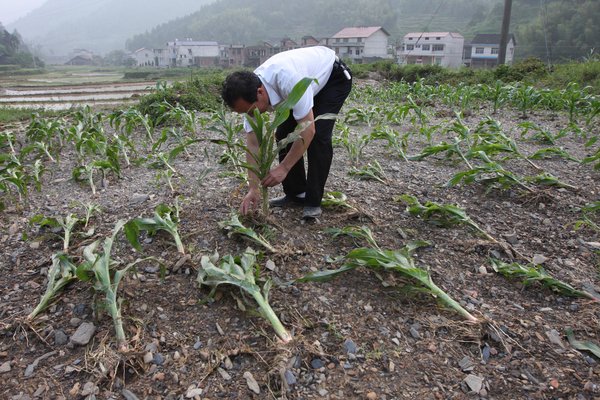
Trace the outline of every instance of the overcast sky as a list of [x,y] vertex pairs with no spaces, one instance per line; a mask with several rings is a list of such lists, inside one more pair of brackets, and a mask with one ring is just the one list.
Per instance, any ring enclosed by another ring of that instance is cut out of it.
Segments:
[[19,18],[25,16],[29,12],[40,6],[48,0],[0,0],[0,21],[3,25],[7,25],[15,21]]

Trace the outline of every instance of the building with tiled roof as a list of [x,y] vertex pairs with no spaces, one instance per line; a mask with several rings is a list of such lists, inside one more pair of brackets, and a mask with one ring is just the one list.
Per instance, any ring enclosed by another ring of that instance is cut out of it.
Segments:
[[464,37],[458,33],[450,32],[410,32],[403,36],[403,40],[397,51],[400,64],[439,65],[444,67],[453,68],[460,68],[463,64],[463,55]]
[[388,51],[388,39],[390,35],[384,28],[378,26],[374,27],[347,27],[338,32],[326,40],[327,46],[333,49],[339,57],[350,60],[356,63],[369,62],[379,59],[390,58]]

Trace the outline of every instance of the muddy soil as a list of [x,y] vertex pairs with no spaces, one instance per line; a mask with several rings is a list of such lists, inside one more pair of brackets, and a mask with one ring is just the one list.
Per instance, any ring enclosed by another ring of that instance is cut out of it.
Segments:
[[[222,286],[213,300],[208,299],[209,289],[199,288],[196,279],[202,254],[239,255],[252,243],[228,235],[217,225],[236,210],[244,193],[244,184],[218,161],[224,148],[207,142],[193,145],[173,163],[180,175],[173,178],[174,193],[157,171],[142,165],[124,168],[121,180],[109,175],[94,196],[88,186],[71,181],[75,159],[72,149],[65,151],[58,165],[47,162],[42,192],[31,191],[27,201],[12,203],[0,216],[0,398],[7,399],[137,399],[259,399],[278,398],[301,399],[600,399],[600,367],[592,352],[576,350],[565,337],[569,327],[578,341],[600,343],[600,305],[588,298],[569,297],[535,284],[527,286],[494,272],[489,257],[525,264],[535,258],[553,277],[590,292],[600,291],[599,233],[590,228],[574,229],[574,223],[581,218],[581,206],[600,200],[599,172],[588,166],[560,158],[536,160],[536,165],[578,189],[535,186],[530,194],[516,188],[488,190],[480,183],[448,187],[444,184],[465,165],[439,156],[408,162],[391,153],[382,140],[368,143],[359,165],[378,160],[385,172],[385,184],[348,175],[353,166],[344,147],[336,148],[327,190],[345,192],[352,209],[325,209],[321,218],[309,224],[301,221],[302,208],[273,209],[267,223],[254,224],[281,252],[261,257],[262,276],[274,280],[269,301],[294,338],[290,344],[279,343],[270,325],[257,315],[254,304],[231,287]],[[32,324],[24,319],[44,293],[50,258],[62,248],[60,239],[28,222],[35,215],[64,216],[71,211],[83,216],[82,203],[99,204],[104,212],[92,218],[93,236],[75,235],[69,252],[76,259],[92,240],[108,237],[117,220],[151,215],[158,203],[172,204],[180,196],[180,230],[188,255],[179,255],[168,235],[142,236],[143,254],[136,253],[121,236],[114,256],[122,265],[146,254],[164,260],[164,270],[148,261],[126,276],[119,291],[129,352],[116,352],[113,324],[88,283],[75,282]],[[368,226],[382,249],[399,249],[411,240],[428,240],[432,245],[415,252],[416,265],[429,271],[433,281],[471,312],[480,322],[471,324],[427,294],[405,288],[408,279],[358,268],[325,283],[288,283],[307,273],[340,266],[327,261],[366,243],[342,237],[334,239],[327,230],[351,225]],[[404,204],[393,200],[399,194],[412,194],[420,200],[459,205],[500,244],[481,238],[462,227],[441,228],[406,213]],[[531,154],[544,145],[519,138],[520,113],[506,108],[492,117],[502,123],[504,131],[515,137],[523,154]],[[546,111],[533,111],[526,119],[555,133],[567,126],[567,115]],[[556,143],[579,160],[591,152],[582,137],[571,133]],[[539,173],[521,158],[502,160],[503,167],[523,177]],[[444,105],[430,106],[431,123],[446,126],[453,121]],[[463,121],[474,128],[491,110],[485,105],[474,109]],[[415,155],[426,145],[424,137],[410,137],[407,152]],[[93,325],[93,334],[81,343],[76,331]],[[352,126],[353,136],[367,133],[373,128],[363,124]],[[194,133],[199,137],[216,137],[205,126]],[[401,133],[412,129],[408,123],[392,127]],[[366,104],[349,103],[343,111]],[[432,142],[448,138],[437,134]]]

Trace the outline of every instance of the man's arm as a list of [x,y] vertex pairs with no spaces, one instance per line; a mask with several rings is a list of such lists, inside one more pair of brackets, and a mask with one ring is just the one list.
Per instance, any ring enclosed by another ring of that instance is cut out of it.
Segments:
[[305,117],[298,121],[297,121],[300,126],[306,126],[300,134],[302,139],[299,139],[294,142],[285,157],[279,165],[271,170],[267,176],[261,182],[263,186],[270,187],[277,185],[283,181],[292,167],[297,163],[304,154],[315,136],[315,128],[314,117],[312,109]]

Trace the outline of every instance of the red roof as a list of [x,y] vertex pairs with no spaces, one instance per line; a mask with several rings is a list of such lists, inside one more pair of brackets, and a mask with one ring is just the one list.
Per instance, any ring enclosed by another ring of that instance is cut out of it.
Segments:
[[389,37],[389,33],[383,28],[379,26],[375,27],[348,27],[343,29],[335,34],[332,38],[367,38],[375,33],[380,30],[384,32]]

